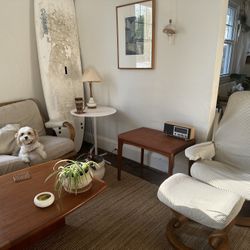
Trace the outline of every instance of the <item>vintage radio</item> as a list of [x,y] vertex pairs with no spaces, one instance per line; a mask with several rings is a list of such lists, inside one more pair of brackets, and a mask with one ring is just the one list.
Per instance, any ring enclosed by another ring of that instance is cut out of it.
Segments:
[[195,135],[195,129],[191,127],[185,125],[179,124],[177,124],[173,122],[165,122],[164,125],[164,133],[167,135],[172,136],[183,139],[188,140],[194,139]]

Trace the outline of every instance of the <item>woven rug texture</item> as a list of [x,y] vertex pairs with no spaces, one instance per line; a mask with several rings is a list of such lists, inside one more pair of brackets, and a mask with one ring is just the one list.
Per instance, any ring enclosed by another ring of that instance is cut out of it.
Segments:
[[[122,172],[122,180],[117,182],[117,172],[115,168],[107,166],[104,180],[108,183],[108,188],[102,193],[66,217],[66,225],[34,245],[28,249],[61,249],[86,249],[90,250],[94,249],[107,250],[117,249],[136,250],[173,249],[170,245],[165,237],[166,224],[172,218],[172,212],[157,199],[157,186],[125,172]],[[201,250],[211,249],[207,242],[207,237],[211,230],[195,223],[187,223],[178,232],[183,242],[194,249]],[[229,234],[231,249],[246,250],[250,250],[250,229],[235,226]]]

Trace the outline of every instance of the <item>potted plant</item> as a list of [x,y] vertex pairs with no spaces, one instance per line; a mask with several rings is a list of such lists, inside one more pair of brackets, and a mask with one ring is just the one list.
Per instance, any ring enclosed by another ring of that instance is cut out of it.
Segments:
[[92,184],[92,175],[90,170],[90,166],[98,166],[98,164],[97,163],[92,161],[84,162],[77,161],[65,159],[66,160],[61,160],[55,163],[53,167],[53,173],[52,173],[46,178],[45,182],[53,176],[56,175],[55,188],[55,190],[58,192],[59,198],[63,187],[65,191],[66,191],[70,193],[75,193],[75,194],[79,193],[84,192],[90,189]]

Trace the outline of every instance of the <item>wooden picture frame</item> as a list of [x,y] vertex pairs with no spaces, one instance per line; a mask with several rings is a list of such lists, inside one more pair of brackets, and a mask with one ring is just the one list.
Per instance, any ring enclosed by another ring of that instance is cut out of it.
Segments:
[[145,0],[129,4],[122,5],[116,7],[117,36],[117,60],[119,69],[154,69],[154,51],[155,19],[155,0]]

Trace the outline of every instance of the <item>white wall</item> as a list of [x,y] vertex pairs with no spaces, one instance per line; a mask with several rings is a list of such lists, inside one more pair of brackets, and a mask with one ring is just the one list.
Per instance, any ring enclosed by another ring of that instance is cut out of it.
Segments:
[[[164,121],[171,120],[192,125],[197,129],[198,140],[204,140],[208,133],[213,118],[217,94],[225,24],[225,17],[227,5],[227,0],[220,1],[216,0],[175,0],[157,0],[156,5],[155,70],[117,70],[116,33],[116,25],[115,6],[135,1],[123,0],[76,0],[76,7],[78,20],[83,63],[85,67],[90,65],[95,67],[103,77],[103,84],[95,84],[94,89],[94,94],[98,103],[114,106],[119,111],[116,115],[98,119],[98,128],[99,140],[101,147],[111,150],[116,146],[117,135],[122,132],[142,126],[150,127],[162,130]],[[176,25],[178,33],[174,45],[170,45],[166,35],[161,31],[171,17]],[[148,163],[152,166],[166,171],[166,159],[154,154],[150,154]],[[139,154],[135,154],[134,148],[126,147],[125,155],[133,159],[139,160]],[[177,169],[185,168],[183,154],[177,157]]]
[[0,47],[0,73],[1,77],[0,86],[0,102],[3,102],[28,98],[35,98],[39,100],[45,111],[45,107],[41,84],[40,75],[37,56],[35,36],[33,10],[33,0],[12,0],[10,1],[1,1],[0,16],[0,28],[1,32]]
[[[83,61],[85,66],[91,65],[96,67],[104,79],[103,84],[94,85],[94,94],[99,103],[115,106],[119,112],[113,116],[98,119],[98,130],[100,146],[109,150],[116,147],[117,134],[141,126],[162,129],[164,121],[172,120],[193,125],[197,130],[198,140],[204,140],[208,132],[213,116],[214,108],[218,86],[219,71],[221,60],[221,47],[223,43],[224,29],[227,0],[188,0],[156,0],[156,61],[154,70],[117,70],[115,6],[134,1],[124,0],[76,0],[76,4]],[[33,18],[33,0],[28,0],[1,1],[0,16],[1,37],[0,44],[0,71],[1,75],[0,94],[0,102],[31,97],[37,98],[44,105],[39,69],[38,65]],[[168,43],[166,35],[162,33],[162,29],[168,22],[168,18],[172,18],[177,27],[178,33],[174,46]],[[166,171],[166,159],[154,154],[149,154],[147,158],[150,165]],[[125,155],[134,159],[139,159],[139,155],[130,147],[126,150]],[[177,169],[182,168],[184,159],[183,154],[177,158]]]

